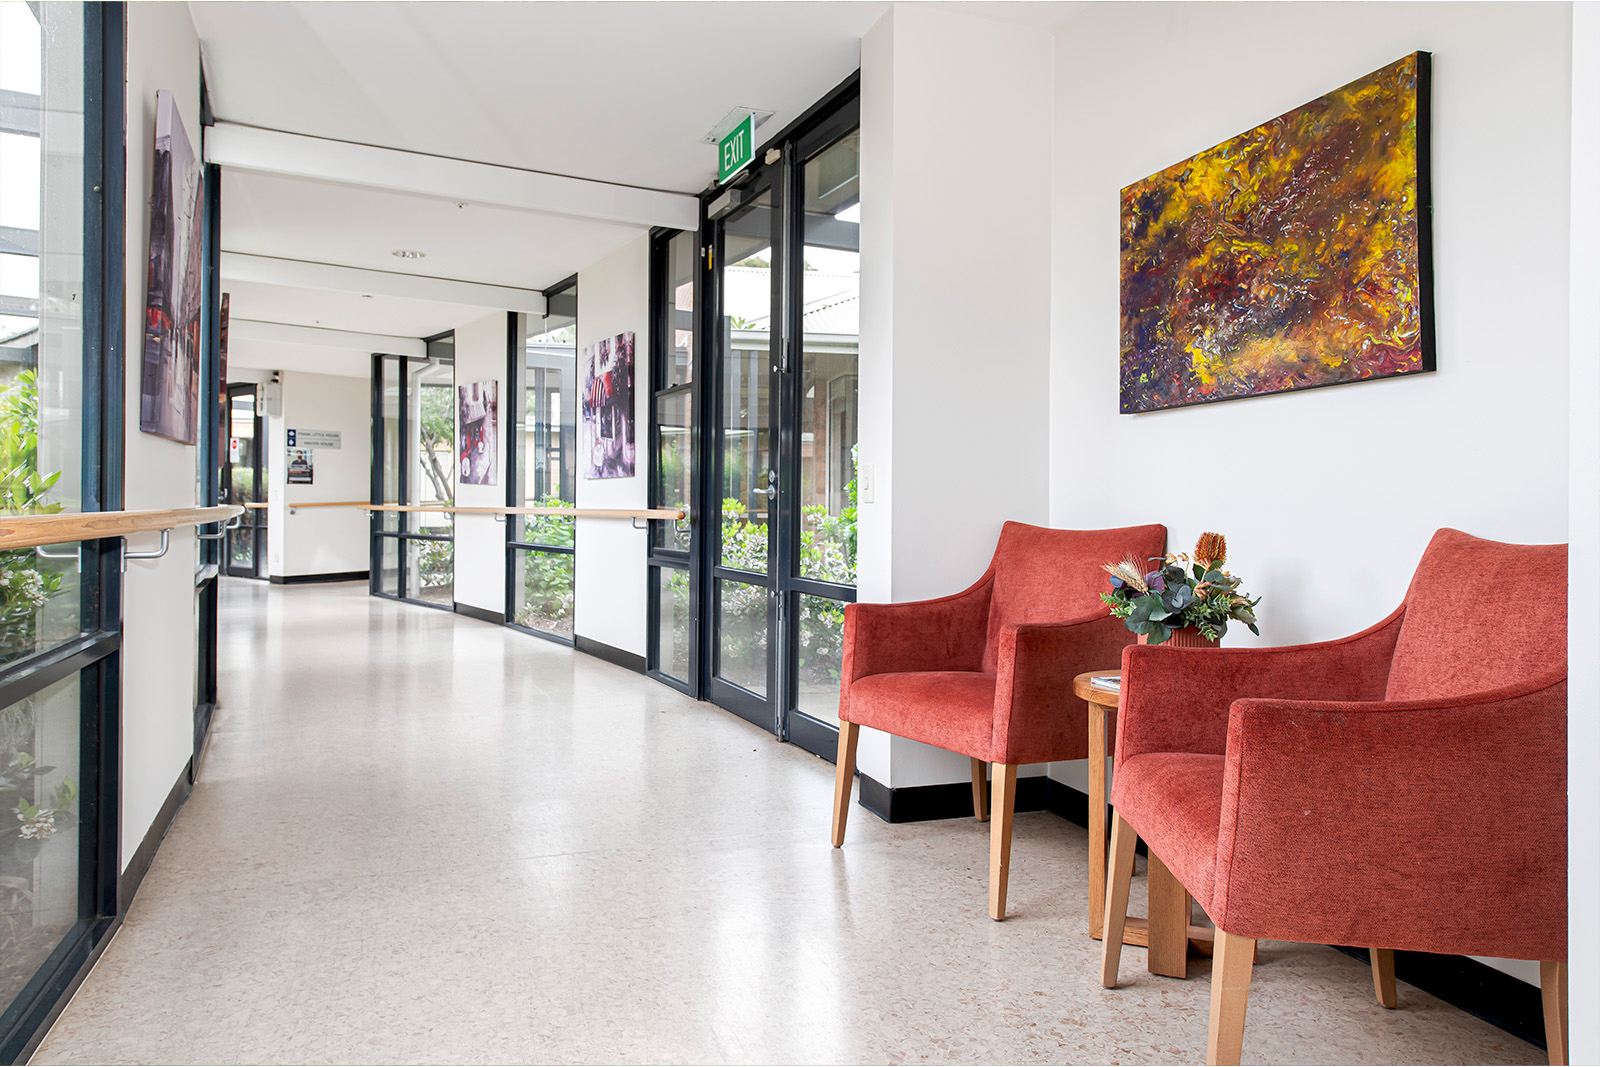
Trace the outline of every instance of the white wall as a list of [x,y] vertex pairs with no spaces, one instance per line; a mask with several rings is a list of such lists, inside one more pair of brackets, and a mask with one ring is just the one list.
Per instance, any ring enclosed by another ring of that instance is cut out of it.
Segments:
[[[862,601],[908,600],[948,594],[969,585],[984,571],[1005,519],[1044,523],[1048,517],[1049,410],[1043,386],[1049,375],[1051,266],[1049,233],[1053,42],[1045,31],[931,5],[900,4],[873,26],[862,42],[862,307],[860,377],[860,463],[873,469],[874,501],[861,507],[858,567]],[[863,773],[894,787],[966,780],[967,760],[935,749],[865,730],[858,759]]]
[[[1600,4],[1582,2],[1573,6],[1572,225],[1570,307],[1570,569],[1574,589],[1581,589],[1584,577],[1600,570],[1600,210],[1593,193],[1600,188]],[[1600,784],[1588,770],[1600,762],[1600,621],[1580,598],[1570,603],[1569,638],[1569,1000],[1572,1005],[1600,1003]],[[1570,1030],[1573,1063],[1600,1062],[1600,1018],[1593,1011],[1573,1011]]]
[[[495,486],[462,484],[457,470],[456,500],[459,506],[503,506],[506,501],[506,461],[513,411],[506,378],[508,350],[508,313],[499,311],[455,329],[455,380],[458,387],[492,379],[498,386],[500,405],[497,478]],[[455,521],[455,601],[497,613],[505,613],[505,570],[507,525],[488,515],[457,515]]]
[[[184,3],[155,2],[127,5],[127,123],[124,506],[129,509],[193,507],[197,502],[197,449],[139,431],[142,342],[146,289],[156,92],[170,89],[196,154],[200,151],[198,39]],[[122,665],[121,856],[124,870],[183,771],[193,751],[197,620],[194,576],[198,555],[194,529],[173,530],[167,555],[158,561],[129,561],[125,579]],[[155,534],[129,538],[130,550],[155,547]]]
[[[650,359],[649,344],[648,236],[642,236],[578,274],[578,345],[581,365],[583,349],[605,338],[628,332],[635,333],[635,382],[636,474],[633,478],[595,480],[587,479],[582,426],[578,431],[577,508],[642,508],[647,506]],[[646,629],[647,534],[623,519],[579,518],[576,530],[574,625],[576,634],[643,657]],[[580,365],[579,389],[584,381]]]
[[[367,512],[351,507],[295,509],[294,504],[324,501],[366,501],[370,498],[371,410],[369,379],[285,370],[280,375],[283,403],[281,416],[267,418],[268,539],[268,575],[287,577],[365,572],[369,569],[370,524]],[[287,484],[287,429],[340,431],[340,449],[313,449],[313,484]]]
[[[1229,535],[1230,561],[1250,592],[1261,595],[1262,637],[1230,633],[1229,644],[1283,644],[1337,637],[1375,622],[1398,604],[1428,539],[1442,525],[1509,542],[1555,542],[1567,540],[1568,370],[1569,10],[1566,5],[1469,3],[1355,5],[1197,4],[1090,5],[1057,32],[1050,421],[1050,520],[1060,527],[1163,521],[1180,550],[1207,528]],[[1433,52],[1433,174],[1437,374],[1132,416],[1118,415],[1120,188],[1419,49]],[[1169,475],[1158,499],[1107,490],[1159,469]],[[1216,463],[1227,491],[1178,491],[1174,480],[1202,478],[1202,459]],[[1195,56],[1249,56],[1249,62],[1196,63]],[[1127,43],[1137,40],[1137,77],[1129,75]],[[1052,773],[1076,784],[1081,773],[1058,766]]]

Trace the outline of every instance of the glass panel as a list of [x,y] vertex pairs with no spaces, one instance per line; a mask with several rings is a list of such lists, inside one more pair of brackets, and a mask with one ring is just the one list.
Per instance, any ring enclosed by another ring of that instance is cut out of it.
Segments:
[[675,568],[658,567],[656,579],[659,597],[658,635],[660,672],[685,682],[689,679],[689,646],[690,604],[689,571]]
[[767,614],[768,590],[764,587],[734,581],[717,580],[719,646],[718,651],[718,676],[763,697],[767,694],[767,649],[768,637]]
[[796,594],[798,624],[798,708],[818,719],[837,726],[845,602],[803,594]]
[[667,334],[672,346],[670,357],[663,361],[657,389],[666,389],[686,384],[692,380],[692,344],[694,324],[694,278],[698,261],[697,232],[684,230],[670,240],[667,256],[667,276],[663,295],[667,317]]
[[[382,386],[380,401],[382,426],[381,493],[384,503],[399,504],[402,445],[400,438],[400,399],[405,360],[399,357],[386,357],[381,360]],[[386,512],[381,514],[381,529],[391,531],[401,530],[401,513]]]
[[804,219],[800,439],[801,544],[797,567],[802,577],[851,585],[855,584],[857,491],[856,448],[858,437],[857,373],[859,344],[859,132],[852,132],[808,161],[804,168]]
[[[656,468],[657,480],[655,499],[660,507],[688,509],[690,497],[692,445],[692,393],[686,389],[672,394],[656,397],[657,415]],[[687,518],[676,522],[660,521],[653,523],[656,546],[670,550],[688,551],[690,547],[690,523]]]
[[[5,94],[5,131],[0,137],[0,322],[0,513],[17,515],[81,511],[83,216],[83,13],[75,4],[34,5],[7,0],[0,2],[0,88]],[[32,548],[0,552],[0,663],[41,650],[81,632],[78,566],[73,544],[45,549],[66,559],[48,558]],[[0,1008],[10,998],[0,982]]]
[[82,709],[78,675],[73,675],[0,711],[0,812],[7,825],[0,829],[0,1009],[12,1001],[80,918],[79,830],[80,732]]
[[453,544],[449,541],[432,541],[405,539],[407,547],[407,594],[409,598],[431,603],[448,605],[453,604]]
[[391,537],[379,537],[381,566],[379,588],[382,592],[397,596],[403,595],[403,591],[400,587],[399,574],[399,555],[400,539]]
[[574,556],[569,553],[546,552],[532,549],[514,551],[516,573],[513,577],[513,621],[519,625],[549,633],[570,641],[573,636],[573,585]]
[[720,558],[722,565],[765,573],[768,568],[768,528],[774,494],[770,440],[771,245],[772,215],[770,190],[761,194],[750,208],[729,219],[724,228],[723,309],[724,358],[722,372],[722,464]]
[[240,525],[242,526],[228,533],[229,554],[228,559],[229,570],[254,572],[255,546],[255,531],[253,527]]
[[[569,507],[575,504],[576,462],[576,285],[547,298],[547,314],[531,327],[534,331],[524,344],[522,393],[523,402],[519,420],[522,439],[522,460],[518,470],[518,498],[526,506]],[[514,516],[511,539],[548,545],[571,546],[574,542],[574,519],[557,516]]]
[[[449,345],[449,363],[433,353],[443,347],[441,342],[429,342],[429,361],[407,361],[409,435],[411,439],[411,467],[408,473],[408,503],[414,505],[453,504],[456,460],[456,443],[453,344]],[[406,512],[411,532],[448,536],[452,533],[452,515],[446,511]]]

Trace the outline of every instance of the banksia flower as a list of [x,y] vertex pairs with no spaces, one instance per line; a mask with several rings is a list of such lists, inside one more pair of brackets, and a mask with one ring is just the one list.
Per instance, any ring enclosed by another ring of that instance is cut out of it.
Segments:
[[1221,566],[1226,560],[1227,550],[1225,538],[1220,534],[1212,532],[1204,532],[1198,539],[1195,549],[1195,560],[1212,569]]
[[1129,586],[1142,595],[1149,591],[1148,586],[1137,564],[1131,559],[1126,559],[1120,563],[1114,564],[1103,564],[1103,570],[1110,575],[1114,587],[1121,585]]

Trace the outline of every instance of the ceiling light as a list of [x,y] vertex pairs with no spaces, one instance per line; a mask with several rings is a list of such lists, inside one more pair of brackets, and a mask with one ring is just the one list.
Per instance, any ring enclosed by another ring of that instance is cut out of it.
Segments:
[[419,260],[425,257],[425,253],[421,251],[408,249],[394,249],[391,254],[397,258],[412,260]]

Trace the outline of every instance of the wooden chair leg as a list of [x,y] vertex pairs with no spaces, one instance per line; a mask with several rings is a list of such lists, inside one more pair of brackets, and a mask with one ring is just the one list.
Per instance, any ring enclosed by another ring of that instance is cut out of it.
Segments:
[[1397,1007],[1397,998],[1394,950],[1373,948],[1369,950],[1375,993],[1380,1005],[1391,1010]]
[[841,721],[836,763],[836,781],[832,821],[832,845],[836,848],[841,847],[844,841],[856,762],[856,753],[859,734],[859,725]]
[[[1105,894],[1106,902],[1102,925],[1103,953],[1101,982],[1105,988],[1114,988],[1117,982],[1137,840],[1136,832],[1118,815],[1115,819],[1111,835],[1109,872]],[[1095,817],[1095,813],[1091,810],[1090,817]]]
[[1017,765],[996,763],[994,769],[991,821],[991,849],[989,911],[992,919],[999,921],[1005,919],[1012,831],[1017,781]]
[[1541,995],[1543,1004],[1549,1060],[1552,1067],[1560,1067],[1570,1062],[1570,1052],[1568,1044],[1568,963],[1564,961],[1541,961],[1540,966]]
[[1219,928],[1215,932],[1207,1058],[1208,1065],[1238,1065],[1241,1057],[1243,1032],[1255,950],[1255,940],[1232,935]]
[[971,770],[974,814],[977,821],[986,823],[989,819],[989,805],[987,776],[988,766],[986,761],[971,757]]

